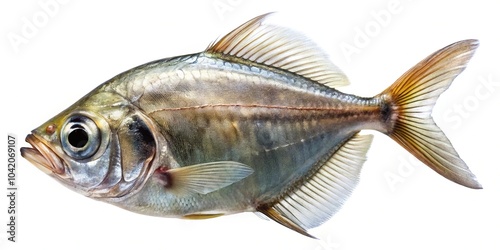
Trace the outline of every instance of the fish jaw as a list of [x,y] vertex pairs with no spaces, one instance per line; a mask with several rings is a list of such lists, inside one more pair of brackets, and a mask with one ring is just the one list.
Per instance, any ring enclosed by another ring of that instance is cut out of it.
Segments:
[[32,133],[27,136],[26,141],[33,147],[31,148],[25,147],[21,148],[21,155],[31,163],[37,167],[42,171],[50,175],[54,174],[58,176],[64,176],[66,173],[66,167],[64,162],[56,153],[39,138],[36,134]]
[[22,157],[24,158],[43,172],[55,179],[64,186],[78,193],[88,197],[91,195],[88,190],[79,188],[74,184],[74,180],[67,162],[52,149],[42,138],[34,131],[26,137],[25,141],[29,143],[32,147],[23,147],[20,149]]

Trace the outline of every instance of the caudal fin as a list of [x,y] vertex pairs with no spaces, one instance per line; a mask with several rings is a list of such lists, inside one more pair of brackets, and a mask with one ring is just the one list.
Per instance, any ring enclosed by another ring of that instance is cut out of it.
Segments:
[[446,136],[433,120],[431,116],[432,109],[438,98],[449,86],[457,75],[463,71],[479,44],[477,40],[466,40],[457,42],[439,50],[420,62],[404,74],[391,86],[379,95],[390,105],[390,119],[393,126],[388,130],[387,134],[421,161],[441,175],[459,184],[476,189],[482,188],[475,176],[459,156]]

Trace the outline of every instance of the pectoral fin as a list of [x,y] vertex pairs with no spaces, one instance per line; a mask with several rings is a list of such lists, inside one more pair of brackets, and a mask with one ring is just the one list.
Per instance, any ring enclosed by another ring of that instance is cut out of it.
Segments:
[[306,236],[314,238],[306,230],[318,226],[331,217],[342,205],[357,184],[361,168],[366,159],[365,155],[369,147],[372,140],[372,135],[360,135],[356,134],[339,147],[325,163],[318,167],[316,172],[306,178],[305,182],[283,196],[283,198],[274,203],[262,205],[256,209],[277,222],[293,230]]
[[201,194],[208,194],[237,182],[245,178],[253,173],[253,169],[246,165],[238,162],[228,161],[222,161],[218,162],[214,162],[199,164],[172,169],[159,168],[155,173],[158,180],[167,188],[171,191],[186,194],[198,193]]

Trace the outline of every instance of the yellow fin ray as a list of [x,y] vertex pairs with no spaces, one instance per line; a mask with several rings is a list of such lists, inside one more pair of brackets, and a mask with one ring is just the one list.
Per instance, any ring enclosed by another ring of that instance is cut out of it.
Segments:
[[455,78],[463,71],[479,44],[477,40],[463,40],[450,45],[434,53],[403,74],[395,83],[379,95],[383,99],[390,105],[391,118],[393,125],[386,133],[397,142],[421,161],[441,175],[457,183],[468,187],[477,189],[482,188],[475,176],[459,156],[446,136],[435,123],[431,116],[432,109],[440,94],[446,90]]
[[225,215],[222,213],[217,213],[215,214],[191,214],[183,216],[182,218],[186,219],[195,220],[201,220],[214,218],[219,217]]

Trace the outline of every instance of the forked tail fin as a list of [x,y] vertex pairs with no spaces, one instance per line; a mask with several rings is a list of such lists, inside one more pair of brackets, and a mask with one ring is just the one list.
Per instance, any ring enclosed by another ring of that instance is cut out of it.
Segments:
[[449,86],[457,75],[463,71],[479,44],[477,40],[463,40],[450,45],[434,53],[403,74],[394,84],[377,96],[384,99],[389,106],[387,114],[391,126],[386,133],[397,142],[421,161],[441,175],[459,184],[476,189],[482,188],[475,176],[459,156],[446,136],[433,120],[431,116],[432,109],[438,98]]

